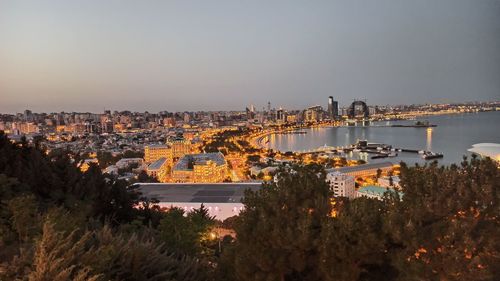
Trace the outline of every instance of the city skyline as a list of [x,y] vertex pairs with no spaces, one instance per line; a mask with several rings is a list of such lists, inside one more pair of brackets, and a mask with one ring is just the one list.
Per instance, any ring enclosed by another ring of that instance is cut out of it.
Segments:
[[500,33],[500,4],[495,1],[386,1],[374,3],[318,2],[314,5],[297,2],[271,2],[233,3],[224,1],[191,3],[179,2],[141,4],[128,1],[110,2],[85,1],[77,5],[63,1],[24,2],[4,1],[0,3],[0,93],[1,97],[0,112],[12,113],[30,109],[36,112],[100,112],[104,109],[158,112],[162,111],[239,110],[254,103],[259,111],[270,100],[275,107],[298,109],[317,104],[325,105],[325,97],[332,96],[342,105],[348,105],[355,99],[365,99],[371,104],[412,104],[461,102],[475,100],[489,101],[497,99],[500,94]]

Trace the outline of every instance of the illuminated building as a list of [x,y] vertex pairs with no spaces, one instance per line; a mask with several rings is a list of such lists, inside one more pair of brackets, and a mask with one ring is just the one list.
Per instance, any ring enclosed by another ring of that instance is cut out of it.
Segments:
[[145,146],[144,149],[144,159],[146,163],[151,163],[158,160],[158,159],[163,158],[169,159],[170,162],[172,158],[172,150],[169,146],[165,145],[151,145],[149,146]]
[[210,183],[221,182],[226,178],[227,172],[227,163],[222,153],[218,152],[216,153],[188,154],[179,159],[179,160],[174,166],[172,170],[172,178],[174,182],[181,182]]
[[162,182],[166,182],[167,177],[168,173],[168,163],[167,158],[160,158],[148,166],[146,171],[149,176],[154,177],[159,181]]
[[335,172],[336,171],[348,175],[355,177],[373,176],[377,174],[377,170],[381,170],[383,173],[387,173],[393,169],[393,164],[390,162],[383,162],[381,163],[365,164],[361,165],[344,167],[340,168],[330,169],[327,170],[327,173]]
[[354,177],[335,171],[336,172],[331,172],[326,175],[326,178],[330,185],[330,187],[333,192],[335,197],[346,197],[351,199],[355,197],[355,182]]
[[322,114],[323,110],[321,106],[314,106],[305,110],[304,114],[304,118],[306,122],[317,122],[321,120],[322,118]]
[[182,157],[187,154],[191,154],[192,145],[190,141],[178,137],[168,141],[167,143],[170,147],[172,152],[171,153],[171,159],[177,159]]
[[280,107],[281,108],[276,111],[276,121],[279,122],[284,123],[286,120],[286,114],[284,110]]

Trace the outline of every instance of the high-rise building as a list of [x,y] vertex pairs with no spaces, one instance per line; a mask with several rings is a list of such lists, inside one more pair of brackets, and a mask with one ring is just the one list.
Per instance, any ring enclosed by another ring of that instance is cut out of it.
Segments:
[[281,108],[276,111],[276,121],[279,122],[283,122],[283,124],[286,120],[286,115],[283,109]]
[[338,102],[334,100],[332,96],[329,96],[328,103],[328,115],[330,119],[330,120],[334,120],[338,118],[339,114]]
[[317,122],[321,120],[322,120],[323,116],[322,117],[323,109],[321,106],[317,105],[317,106],[310,107],[304,111],[304,120],[307,122]]
[[336,171],[327,174],[326,178],[330,185],[331,190],[333,191],[335,197],[340,197],[355,198],[356,194],[355,193],[355,182],[354,177]]

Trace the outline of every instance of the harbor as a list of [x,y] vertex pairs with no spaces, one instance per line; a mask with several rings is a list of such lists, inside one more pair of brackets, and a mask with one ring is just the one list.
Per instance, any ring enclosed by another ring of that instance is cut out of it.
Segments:
[[[267,148],[283,152],[292,151],[298,153],[324,153],[347,158],[353,160],[363,160],[367,162],[374,163],[385,161],[399,162],[403,161],[409,164],[424,164],[432,160],[436,160],[441,164],[457,164],[461,162],[464,156],[472,155],[468,150],[472,144],[484,142],[498,142],[498,132],[494,130],[487,124],[500,123],[500,112],[486,112],[484,113],[447,115],[439,116],[428,116],[420,120],[423,122],[428,121],[431,127],[402,127],[408,125],[416,125],[419,120],[385,121],[374,123],[369,126],[364,126],[309,128],[300,128],[307,134],[269,134],[261,137],[260,145]],[[352,148],[359,140],[368,140],[366,142],[391,145],[391,149],[384,150]],[[467,131],[471,134],[463,135],[462,131]],[[404,125],[400,127],[392,125]]]

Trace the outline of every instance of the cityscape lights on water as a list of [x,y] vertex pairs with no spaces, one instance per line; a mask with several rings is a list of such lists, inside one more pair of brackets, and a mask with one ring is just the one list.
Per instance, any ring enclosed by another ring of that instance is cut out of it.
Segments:
[[428,127],[426,131],[426,150],[428,151],[432,151],[432,138],[433,128]]

